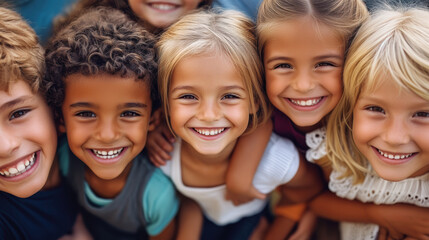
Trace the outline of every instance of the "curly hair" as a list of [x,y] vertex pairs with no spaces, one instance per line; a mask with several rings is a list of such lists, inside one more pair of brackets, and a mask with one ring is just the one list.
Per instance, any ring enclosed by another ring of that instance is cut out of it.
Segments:
[[29,84],[32,90],[44,94],[45,89],[41,86],[44,69],[43,49],[39,44],[37,36],[32,28],[23,20],[19,14],[9,9],[0,6],[0,90],[7,90],[10,84],[18,80],[22,80]]
[[130,20],[127,16],[120,11],[112,8],[98,7],[89,10],[67,26],[54,37],[48,44],[45,55],[46,71],[44,82],[47,88],[47,97],[48,103],[54,110],[57,121],[61,119],[61,107],[64,101],[65,87],[65,80],[67,76],[74,74],[92,75],[104,73],[124,77],[135,77],[136,81],[147,81],[150,87],[153,110],[157,107],[159,103],[157,92],[157,63],[154,36],[134,21]]

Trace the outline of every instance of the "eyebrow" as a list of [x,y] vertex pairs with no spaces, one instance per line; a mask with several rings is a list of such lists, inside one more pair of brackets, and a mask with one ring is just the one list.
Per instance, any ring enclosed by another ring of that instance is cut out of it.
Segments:
[[[128,102],[130,103],[125,103],[119,106],[118,108],[146,108],[148,107],[147,104],[136,102]],[[95,108],[96,106],[96,105],[86,102],[78,102],[70,105],[70,108],[77,108],[82,107],[91,108]]]
[[[195,89],[194,87],[185,85],[186,86],[179,86],[172,89],[171,92],[173,92],[179,90],[190,90]],[[231,86],[227,86],[220,88],[223,90],[239,89],[245,91],[245,88],[242,87],[238,85],[229,85]]]
[[[316,57],[312,59],[316,60],[320,60],[330,58],[334,58],[339,60],[343,60],[343,57],[339,55],[335,54],[328,54],[324,55],[316,56]],[[288,57],[281,56],[277,56],[277,57],[270,58],[267,62],[268,63],[275,61],[281,60],[285,61],[289,61],[293,60],[292,58]]]
[[32,102],[33,96],[22,96],[7,102],[0,106],[0,111],[3,111],[7,109],[12,108],[19,104],[22,104],[28,102]]

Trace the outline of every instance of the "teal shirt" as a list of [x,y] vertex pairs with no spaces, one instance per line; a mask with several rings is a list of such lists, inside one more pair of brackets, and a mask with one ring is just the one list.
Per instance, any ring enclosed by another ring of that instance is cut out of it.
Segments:
[[[176,195],[176,191],[174,186],[170,179],[157,167],[153,173],[146,186],[143,193],[142,202],[146,223],[146,230],[149,235],[154,236],[162,232],[165,228],[177,214],[179,206],[179,201]],[[69,172],[69,167],[70,157],[68,153],[69,149],[64,136],[59,142],[59,146],[58,153],[61,173],[65,176],[68,176]],[[113,199],[107,199],[99,197],[94,193],[87,182],[85,182],[84,191],[87,198],[94,205],[102,207],[107,205],[113,201]]]

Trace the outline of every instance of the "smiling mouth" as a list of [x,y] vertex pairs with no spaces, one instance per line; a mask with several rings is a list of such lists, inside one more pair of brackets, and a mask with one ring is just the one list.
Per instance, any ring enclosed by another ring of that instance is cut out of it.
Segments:
[[95,156],[102,159],[110,159],[118,157],[124,149],[124,147],[121,148],[108,150],[99,150],[91,149]]
[[379,150],[381,149],[376,148],[379,154],[389,159],[394,160],[398,160],[408,158],[416,154],[417,153],[400,154],[390,153]]
[[169,11],[174,9],[177,8],[176,5],[163,3],[151,3],[150,5],[151,7],[156,9],[158,10],[165,11]]
[[318,97],[320,98],[307,99],[303,100],[288,98],[289,101],[296,105],[304,107],[308,107],[313,106],[319,103],[324,97]]
[[193,130],[202,135],[207,136],[214,136],[219,134],[225,131],[227,129],[225,128],[209,129],[201,129],[193,128]]
[[18,162],[15,166],[0,170],[0,175],[6,177],[14,177],[22,174],[29,170],[34,165],[36,158],[36,156],[37,152],[34,152],[29,159],[21,160],[23,161]]

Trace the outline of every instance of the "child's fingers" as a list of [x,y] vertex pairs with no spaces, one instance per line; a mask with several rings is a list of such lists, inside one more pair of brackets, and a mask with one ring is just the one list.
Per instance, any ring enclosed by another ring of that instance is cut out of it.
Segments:
[[260,193],[257,189],[252,186],[250,192],[251,190],[251,196],[255,198],[263,200],[266,199],[266,194]]
[[149,158],[152,163],[157,167],[159,167],[165,165],[165,161],[157,156],[156,154],[149,154]]
[[[168,155],[166,159],[170,159],[170,157],[168,153],[173,151],[174,150],[174,146],[173,145],[169,139],[163,136],[159,136],[155,139],[154,140],[156,144],[162,151]],[[163,158],[165,157],[163,156],[162,156]]]
[[174,136],[168,128],[163,128],[162,131],[162,133],[165,138],[168,142],[173,143],[175,142],[175,138]]

